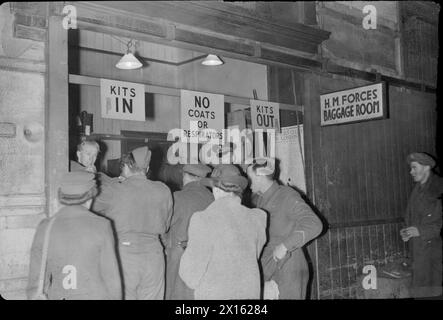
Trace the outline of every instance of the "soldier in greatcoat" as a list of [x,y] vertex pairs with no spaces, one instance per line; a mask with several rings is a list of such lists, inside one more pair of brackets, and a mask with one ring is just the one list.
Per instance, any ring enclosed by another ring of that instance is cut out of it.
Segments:
[[93,197],[97,194],[96,186],[93,173],[83,172],[69,172],[63,176],[59,190],[59,201],[65,206],[52,217],[43,220],[38,227],[32,244],[27,295],[29,299],[34,299],[37,292],[40,271],[42,263],[42,254],[46,230],[50,219],[55,219],[49,234],[49,239],[44,280],[44,293],[50,299],[82,300],[97,299],[122,299],[121,278],[115,248],[115,242],[110,221],[89,211]]
[[443,179],[431,171],[435,166],[435,160],[427,154],[423,153],[412,153],[407,157],[407,161],[410,166],[410,173],[413,179],[416,184],[410,196],[407,207],[405,221],[407,226],[400,231],[403,241],[408,242],[412,258],[412,296],[417,297],[428,297],[442,295],[442,241],[441,237],[442,217],[442,207]]
[[302,248],[306,244],[318,236],[322,230],[322,222],[300,196],[298,192],[288,186],[279,185],[273,178],[275,170],[275,162],[271,159],[257,159],[246,170],[251,182],[251,189],[253,193],[253,205],[267,212],[269,216],[268,233],[268,241],[264,247],[261,259],[265,284],[273,283],[272,288],[276,288],[279,299],[305,299],[309,277],[309,271],[307,261]]

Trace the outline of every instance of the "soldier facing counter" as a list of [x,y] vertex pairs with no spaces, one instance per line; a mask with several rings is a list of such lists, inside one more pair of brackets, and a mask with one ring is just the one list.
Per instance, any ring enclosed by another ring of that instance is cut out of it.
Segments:
[[120,259],[122,263],[125,298],[131,300],[160,300],[164,298],[165,272],[165,265],[163,249],[159,236],[164,235],[169,225],[172,212],[172,196],[167,186],[163,183],[147,179],[146,174],[150,163],[151,153],[147,147],[141,147],[121,157],[121,175],[126,179],[120,183],[116,182],[105,185],[93,205],[93,210],[103,214],[113,220],[118,239]]
[[[269,238],[264,248],[261,260],[263,268],[264,280],[278,285],[279,299],[305,299],[309,275],[308,265],[302,249],[305,244],[319,235],[322,229],[322,224],[320,220],[295,190],[287,186],[282,186],[273,180],[274,169],[275,163],[270,159],[263,159],[263,161],[254,161],[246,170],[251,182],[251,189],[254,195],[253,202],[255,206],[268,212],[269,216],[268,234]],[[265,284],[265,299],[267,289]]]
[[186,300],[194,298],[193,290],[188,287],[178,275],[180,260],[183,253],[186,247],[188,238],[188,229],[189,221],[194,212],[205,210],[210,203],[214,201],[212,193],[204,186],[200,183],[200,179],[206,177],[211,170],[208,166],[201,164],[188,164],[183,167],[183,190],[174,192],[174,210],[168,235],[166,275],[166,299],[171,300]]
[[[51,218],[44,219],[37,228],[32,247],[27,295],[29,299],[42,299],[43,294],[48,299],[82,299],[122,299],[121,281],[115,249],[115,244],[111,224],[108,220],[98,216],[89,211],[92,199],[96,195],[97,191],[93,173],[83,172],[66,173],[62,178],[59,194],[59,201],[66,206],[61,209]],[[46,260],[42,251],[46,251],[47,257]]]

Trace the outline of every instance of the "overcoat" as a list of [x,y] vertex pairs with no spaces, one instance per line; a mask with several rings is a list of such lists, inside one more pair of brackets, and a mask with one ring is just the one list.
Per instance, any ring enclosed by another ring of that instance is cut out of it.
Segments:
[[261,286],[258,260],[263,246],[266,240],[266,213],[258,209],[250,209],[241,205],[241,198],[234,196],[227,196],[214,201],[204,210],[193,214],[190,221],[188,235],[188,245],[181,259],[179,270],[179,275],[190,288],[194,290],[195,299],[199,300],[252,299],[259,299]]
[[[94,214],[82,206],[78,205],[64,207],[57,212],[50,234],[48,250],[45,283],[45,291],[50,299],[64,299],[68,300],[73,299],[89,300],[96,299],[121,299],[122,295],[121,281],[115,249],[115,243],[110,221]],[[30,299],[37,290],[40,271],[44,238],[49,219],[44,219],[37,228],[31,250],[31,257],[27,295]]]
[[[307,286],[309,278],[309,271],[306,259],[302,247],[321,233],[322,229],[322,223],[313,211],[304,201],[298,192],[287,186],[282,186],[274,181],[270,188],[263,194],[253,196],[253,205],[264,210],[269,214],[268,237],[268,241],[264,247],[261,259],[265,281],[274,280],[277,284],[279,288],[279,299],[305,299]],[[273,250],[283,242],[288,251],[285,257],[277,262],[273,258]]]
[[405,220],[407,226],[416,226],[419,232],[419,237],[413,237],[409,239],[412,259],[412,284],[413,290],[412,295],[417,296],[433,296],[442,294],[442,241],[441,237],[442,217],[442,202],[441,197],[443,193],[443,179],[432,173],[424,184],[417,183],[410,196],[407,207]]
[[180,260],[187,244],[188,236],[188,225],[191,217],[195,212],[205,210],[214,199],[212,192],[207,188],[198,182],[190,182],[184,186],[183,190],[174,192],[174,208],[170,228],[167,235],[167,252],[166,275],[166,299],[171,300],[186,300],[193,299],[194,295],[192,290],[185,284],[178,274]]

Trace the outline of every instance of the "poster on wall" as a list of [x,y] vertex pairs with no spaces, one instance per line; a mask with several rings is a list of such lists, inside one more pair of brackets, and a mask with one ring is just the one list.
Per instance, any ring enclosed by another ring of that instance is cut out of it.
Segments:
[[278,132],[280,128],[279,109],[279,103],[258,100],[254,100],[250,99],[251,113],[251,122],[253,130],[260,129],[265,130],[270,129],[274,129]]
[[104,79],[100,79],[101,105],[101,114],[102,118],[106,118],[124,120],[145,121],[145,94],[144,85],[142,84],[126,82]]
[[[303,125],[296,126],[282,127],[281,129],[281,133],[277,133],[276,138],[276,156],[280,161],[280,170],[279,179],[282,184],[291,186],[305,193],[306,193],[306,185],[303,160],[302,154],[304,154],[303,146],[304,142],[303,135]],[[299,137],[299,132],[300,134],[300,140]]]
[[365,121],[385,118],[387,114],[385,83],[381,82],[375,84],[364,86],[354,88],[320,95],[321,119],[321,126]]
[[225,125],[224,100],[224,95],[185,90],[181,90],[180,100],[181,112],[181,128],[188,139],[198,139],[200,143],[209,140],[219,140],[223,141],[223,130]]

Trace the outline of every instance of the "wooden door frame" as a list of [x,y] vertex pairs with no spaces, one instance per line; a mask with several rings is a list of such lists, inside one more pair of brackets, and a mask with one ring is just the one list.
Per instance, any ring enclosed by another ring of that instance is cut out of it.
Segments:
[[63,17],[57,16],[50,16],[48,19],[48,34],[46,51],[47,57],[47,105],[45,117],[46,122],[45,169],[47,212],[48,216],[52,216],[57,212],[59,207],[58,198],[58,188],[62,177],[64,173],[68,172],[69,152],[68,145],[69,138],[68,121],[69,108],[68,60],[68,30],[63,27],[62,23]]

